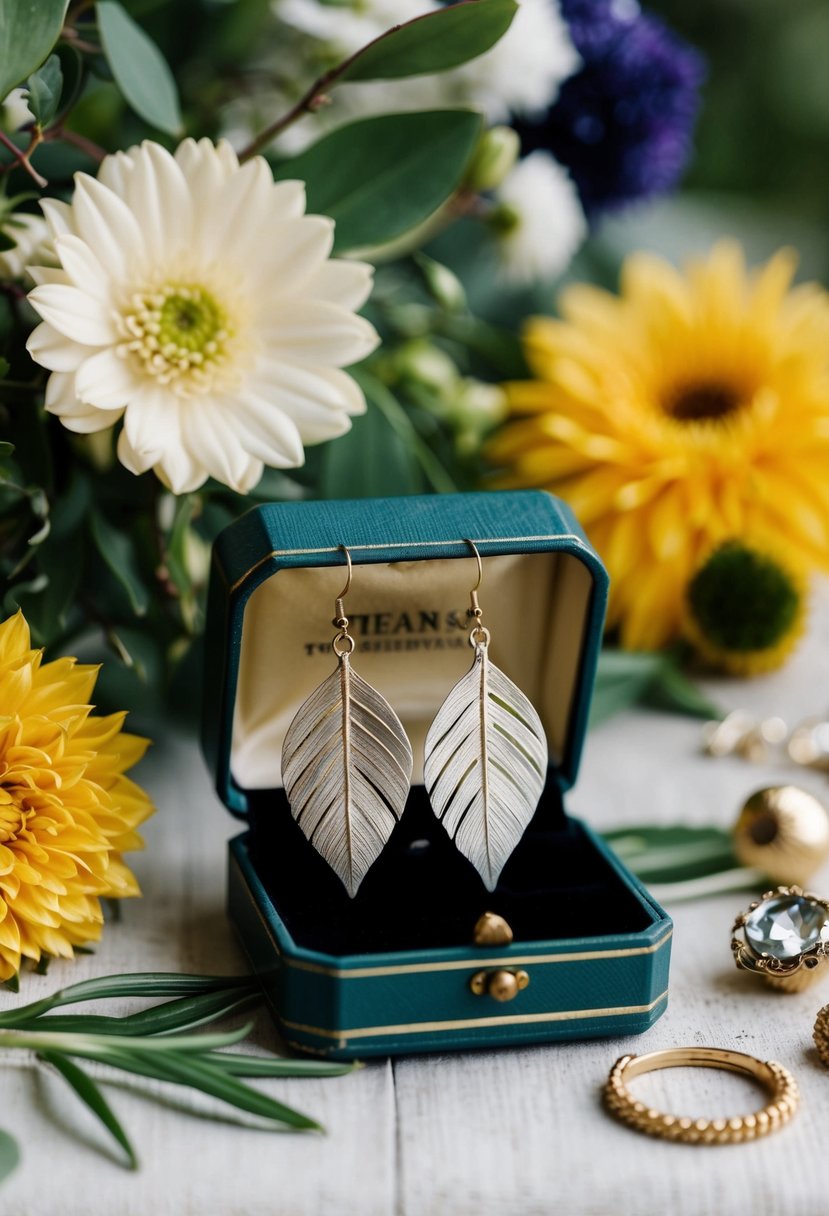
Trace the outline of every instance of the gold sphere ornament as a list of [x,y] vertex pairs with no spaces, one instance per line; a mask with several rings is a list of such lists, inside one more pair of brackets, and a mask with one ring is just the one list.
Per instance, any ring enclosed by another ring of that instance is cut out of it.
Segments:
[[829,1067],[829,1005],[825,1005],[818,1012],[814,1026],[813,1037],[818,1054],[823,1064]]
[[829,814],[821,801],[808,791],[792,785],[762,788],[750,796],[743,805],[733,830],[733,844],[736,857],[742,865],[760,870],[778,883],[803,885],[829,857]]

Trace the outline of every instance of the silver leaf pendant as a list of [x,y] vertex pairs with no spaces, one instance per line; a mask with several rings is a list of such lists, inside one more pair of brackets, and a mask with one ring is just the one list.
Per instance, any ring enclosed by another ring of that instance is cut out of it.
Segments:
[[486,643],[478,642],[472,667],[451,690],[431,725],[426,738],[424,778],[433,809],[462,854],[475,866],[489,892],[495,890],[501,871],[533,816],[546,781],[548,750],[543,724],[529,700],[506,675],[489,660]]
[[411,746],[400,721],[388,702],[351,668],[348,652],[339,655],[339,667],[301,705],[286,734],[282,754],[283,782],[295,819],[309,841],[339,876],[352,899],[371,865],[378,857],[401,814],[409,792],[413,761]]

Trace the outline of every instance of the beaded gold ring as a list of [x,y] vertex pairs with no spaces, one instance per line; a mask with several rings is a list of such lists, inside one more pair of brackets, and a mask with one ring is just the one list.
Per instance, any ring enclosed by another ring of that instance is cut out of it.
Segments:
[[[693,1144],[733,1144],[757,1139],[779,1129],[793,1117],[799,1105],[798,1087],[791,1073],[776,1061],[762,1061],[745,1053],[709,1047],[689,1047],[637,1055],[624,1055],[614,1064],[603,1090],[604,1101],[609,1113],[633,1129],[662,1139]],[[626,1081],[649,1072],[672,1067],[707,1067],[739,1073],[760,1082],[771,1093],[771,1100],[762,1108],[750,1114],[728,1118],[696,1119],[661,1112],[636,1099],[627,1088]]]

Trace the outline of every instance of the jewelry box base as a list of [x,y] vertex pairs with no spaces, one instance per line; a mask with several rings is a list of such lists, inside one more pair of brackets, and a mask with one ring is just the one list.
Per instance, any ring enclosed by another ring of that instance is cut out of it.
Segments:
[[[672,925],[667,915],[586,824],[571,821],[641,903],[648,925],[635,932],[590,937],[512,942],[506,946],[475,946],[377,953],[332,955],[302,947],[289,933],[250,859],[248,832],[230,842],[228,912],[251,966],[261,981],[272,1014],[287,1044],[295,1050],[342,1060],[359,1058],[639,1034],[650,1028],[666,1009]],[[513,1000],[501,1002],[471,982],[482,973],[520,972],[529,977]]]

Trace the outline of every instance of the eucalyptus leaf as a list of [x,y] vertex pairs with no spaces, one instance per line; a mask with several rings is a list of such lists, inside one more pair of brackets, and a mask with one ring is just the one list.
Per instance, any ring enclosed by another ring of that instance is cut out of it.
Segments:
[[0,1183],[18,1166],[20,1159],[19,1147],[16,1140],[5,1130],[0,1129]]
[[648,652],[633,652],[604,648],[600,654],[590,713],[590,725],[594,726],[615,714],[640,702],[665,659],[661,654]]
[[59,36],[69,0],[0,0],[0,100],[6,97],[10,91],[28,77],[48,56]]
[[507,31],[517,10],[516,0],[465,0],[458,3],[418,17],[385,33],[357,53],[337,77],[343,81],[387,80],[441,72],[456,67],[488,51]]
[[635,874],[649,882],[660,883],[682,882],[732,870],[737,865],[730,833],[723,829],[712,826],[691,827],[684,825],[657,826],[648,825],[621,828],[604,833],[604,837],[614,850]]
[[351,373],[363,389],[368,401],[374,404],[382,414],[391,429],[420,466],[423,476],[431,489],[439,493],[454,493],[458,488],[449,473],[440,462],[429,445],[419,434],[407,412],[385,385],[364,368],[354,368]]
[[126,592],[131,606],[136,615],[143,616],[148,609],[150,597],[148,589],[141,576],[133,539],[130,535],[111,524],[99,510],[93,509],[90,513],[90,524],[91,536],[102,559]]
[[38,70],[29,77],[26,83],[26,98],[29,109],[40,126],[45,128],[55,116],[62,95],[64,84],[60,58],[57,54],[52,54]]
[[708,699],[684,673],[676,662],[669,658],[659,669],[646,691],[646,703],[655,708],[669,710],[705,720],[720,718],[722,714],[722,709]]
[[404,495],[418,492],[425,488],[419,478],[411,450],[390,427],[382,412],[376,405],[369,403],[366,414],[354,419],[350,431],[326,444],[322,456],[321,472],[318,481],[318,493],[325,498],[366,498]]
[[132,109],[149,124],[171,135],[180,135],[183,126],[176,83],[168,64],[156,45],[116,0],[99,0],[97,7],[98,25],[104,51],[116,84]]
[[126,1154],[130,1168],[137,1169],[138,1163],[135,1152],[123,1128],[97,1085],[90,1076],[69,1058],[59,1053],[46,1051],[40,1053],[40,1058],[54,1067],[67,1082],[89,1109],[95,1114]]
[[340,253],[386,243],[418,226],[438,209],[461,184],[465,167],[475,148],[481,128],[481,116],[467,109],[384,115],[368,118],[336,129],[297,156],[279,163],[274,170],[276,179],[300,179],[306,183],[308,211],[329,216],[336,222],[335,249]]

